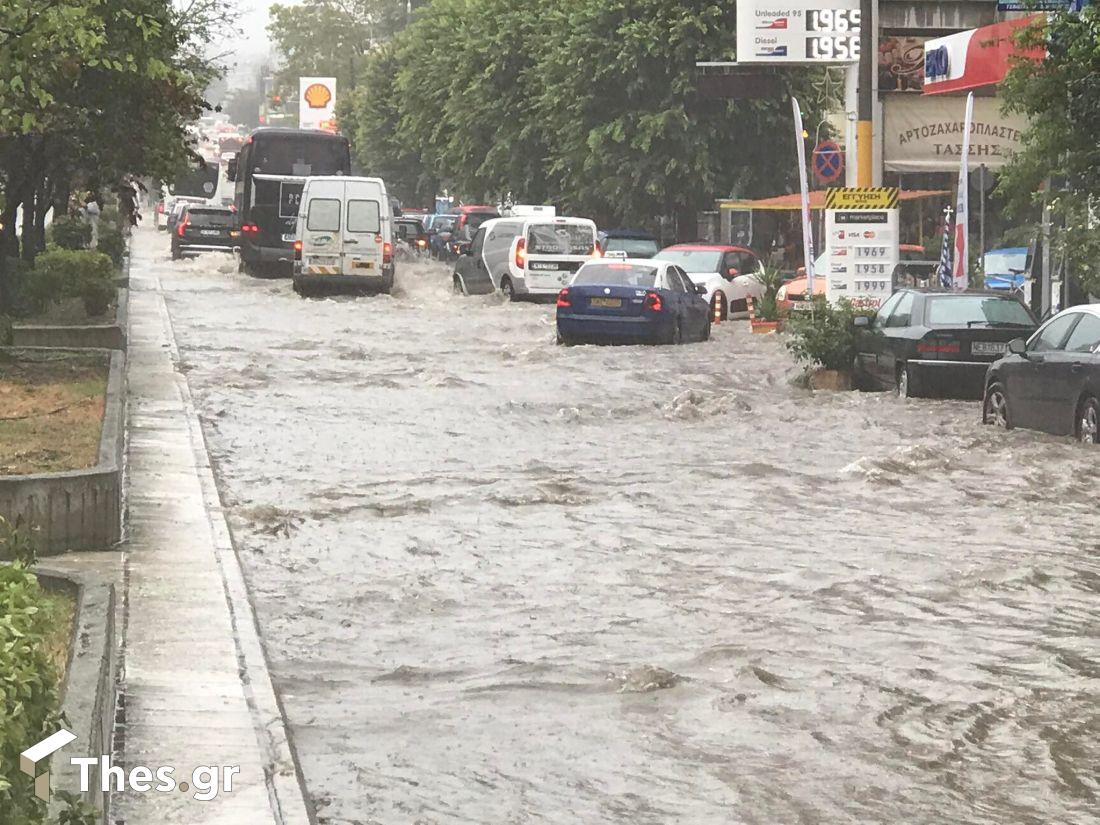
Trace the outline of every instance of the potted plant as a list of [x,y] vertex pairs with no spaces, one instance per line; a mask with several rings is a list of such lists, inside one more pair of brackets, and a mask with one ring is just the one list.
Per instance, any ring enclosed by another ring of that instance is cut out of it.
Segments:
[[852,388],[852,374],[861,334],[867,334],[861,326],[857,325],[855,319],[864,314],[854,309],[848,301],[842,300],[835,305],[829,304],[822,295],[814,296],[812,311],[800,313],[790,321],[791,337],[786,345],[798,360],[808,364],[808,385],[814,389],[848,390]]
[[777,293],[783,282],[782,273],[776,268],[764,268],[756,277],[764,287],[764,295],[757,301],[749,300],[749,309],[750,327],[752,332],[765,334],[777,332],[780,322],[777,301]]

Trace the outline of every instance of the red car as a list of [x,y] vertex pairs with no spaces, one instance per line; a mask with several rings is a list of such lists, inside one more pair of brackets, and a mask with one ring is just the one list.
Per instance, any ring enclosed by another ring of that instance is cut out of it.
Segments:
[[499,213],[495,207],[480,205],[464,205],[455,209],[452,213],[458,216],[454,224],[452,235],[455,240],[461,242],[468,242],[472,240],[478,229],[484,222],[493,218],[499,217]]

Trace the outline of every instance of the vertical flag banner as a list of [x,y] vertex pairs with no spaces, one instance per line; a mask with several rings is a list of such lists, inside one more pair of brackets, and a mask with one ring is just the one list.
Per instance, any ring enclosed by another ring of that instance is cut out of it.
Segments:
[[953,210],[949,205],[944,208],[943,238],[938,269],[938,273],[940,284],[944,289],[953,289],[954,281],[951,251],[951,240],[952,220]]
[[814,292],[814,280],[815,276],[813,264],[814,256],[809,197],[807,164],[806,159],[803,120],[797,99],[792,97],[792,106],[793,110],[801,196],[802,227],[805,267],[807,282],[807,295],[812,299]]
[[969,222],[968,207],[968,175],[970,140],[973,117],[974,96],[972,92],[967,95],[962,143],[955,223],[953,275],[953,288],[962,290],[968,288],[968,262],[969,258],[968,239],[968,226]]

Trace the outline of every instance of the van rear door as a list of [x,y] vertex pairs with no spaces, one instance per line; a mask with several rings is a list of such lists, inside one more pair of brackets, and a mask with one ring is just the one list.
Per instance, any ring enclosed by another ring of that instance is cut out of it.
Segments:
[[528,223],[523,260],[525,284],[528,290],[533,293],[552,294],[566,286],[583,263],[591,259],[596,250],[596,228],[593,222],[581,219],[556,218],[543,221],[532,221]]
[[303,273],[317,275],[340,275],[343,250],[342,238],[344,191],[345,184],[343,180],[312,179],[306,184],[301,212],[301,239],[302,243],[301,264]]
[[373,277],[383,277],[384,245],[389,240],[388,233],[389,216],[385,214],[389,202],[382,187],[377,181],[347,180],[346,185],[346,200],[343,239],[343,274]]

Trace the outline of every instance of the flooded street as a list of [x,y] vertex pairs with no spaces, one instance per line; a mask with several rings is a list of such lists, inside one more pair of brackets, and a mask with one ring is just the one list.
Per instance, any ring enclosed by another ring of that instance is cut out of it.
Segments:
[[1096,823],[1100,794],[1100,532],[1097,517],[1100,453],[1060,439],[982,427],[977,403],[899,400],[887,394],[811,393],[788,383],[799,371],[776,336],[750,336],[746,321],[720,325],[709,343],[677,347],[565,348],[554,345],[554,308],[451,295],[449,268],[399,263],[394,296],[303,300],[286,281],[248,279],[225,257],[171,263],[165,234],[137,234],[134,268],[159,276],[247,577],[275,683],[319,823],[375,823],[1015,823]]

